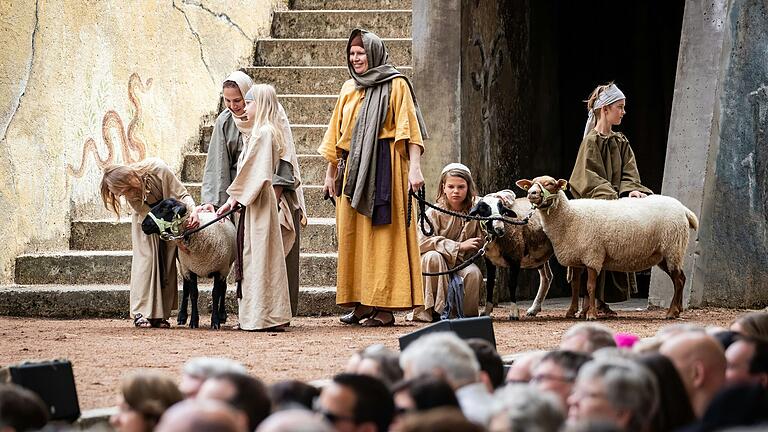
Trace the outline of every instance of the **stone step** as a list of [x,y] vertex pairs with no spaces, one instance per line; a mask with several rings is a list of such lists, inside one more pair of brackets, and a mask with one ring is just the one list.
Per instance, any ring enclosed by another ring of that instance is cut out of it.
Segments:
[[[244,68],[243,71],[252,77],[254,82],[272,84],[276,89],[278,94],[314,94],[337,95],[343,83],[350,78],[347,66],[329,66],[323,67],[301,66],[259,66]],[[412,77],[412,68],[407,66],[397,68],[406,76]]]
[[[93,251],[126,251],[131,250],[131,236],[130,221],[124,219],[119,222],[112,220],[84,220],[72,222],[71,227],[70,250]],[[335,219],[329,218],[309,218],[307,226],[302,229],[301,238],[301,251],[309,253],[331,253],[337,251],[337,242],[335,230]]]
[[287,11],[274,11],[271,34],[275,38],[344,38],[349,36],[352,29],[357,28],[364,28],[376,34],[382,38],[401,38],[410,37],[411,31],[411,10],[378,10],[372,11],[362,10],[291,10]]
[[285,110],[290,121],[297,124],[327,124],[329,122],[338,97],[337,95],[291,95],[280,95],[279,99]]
[[[255,47],[254,66],[347,66],[346,52],[347,38],[329,39],[277,39],[265,38],[257,41]],[[411,38],[398,38],[396,39],[382,39],[390,55],[390,61],[396,66],[407,66],[411,64]]]
[[[324,180],[327,163],[323,157],[317,154],[303,155],[299,154],[298,159],[303,185],[322,185]],[[181,179],[185,182],[201,182],[203,178],[207,154],[203,153],[189,153],[184,155],[184,161]]]
[[[49,318],[129,318],[130,291],[127,283],[117,285],[14,285],[0,286],[0,315]],[[298,314],[302,316],[333,315],[344,313],[335,303],[335,287],[300,287],[298,309]],[[211,293],[212,283],[200,283],[198,304],[202,315],[210,315]],[[227,292],[227,308],[229,316],[228,323],[235,324],[237,317],[237,303],[235,286],[229,285]],[[209,322],[200,321],[201,328],[207,327]],[[179,285],[179,298],[183,295]],[[170,320],[173,326],[177,325],[175,320]]]
[[410,0],[321,0],[292,0],[289,7],[294,10],[376,10],[399,9],[411,9],[412,1]]
[[[306,186],[304,189],[305,199],[308,215],[311,218],[335,218],[335,210],[330,201],[324,200],[321,186]],[[183,183],[196,203],[200,203],[201,183]]]
[[[20,284],[129,284],[132,255],[130,251],[64,251],[21,255],[16,258],[15,283]],[[324,286],[335,285],[336,273],[336,253],[301,253],[300,258],[300,284],[308,286]]]
[[[300,154],[316,154],[321,142],[327,128],[327,124],[311,125],[301,125],[293,124],[291,128],[293,135],[297,153]],[[207,153],[212,133],[213,127],[209,125],[201,127],[202,135],[199,150],[203,153]]]

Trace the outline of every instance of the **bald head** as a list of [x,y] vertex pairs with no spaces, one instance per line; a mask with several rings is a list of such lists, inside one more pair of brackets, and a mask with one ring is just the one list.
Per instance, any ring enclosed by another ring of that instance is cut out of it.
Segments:
[[245,432],[239,425],[236,413],[223,402],[212,400],[186,400],[173,406],[164,413],[156,429],[157,432],[192,432],[196,431],[217,432]]
[[701,417],[714,396],[722,387],[725,381],[726,361],[724,352],[717,340],[703,332],[684,332],[673,337],[663,343],[660,349],[660,353],[669,358],[675,366],[685,386],[693,407],[698,417]]
[[295,431],[310,432],[333,432],[333,428],[321,418],[312,412],[307,410],[295,409],[280,411],[275,413],[270,416],[260,424],[256,432],[291,432]]

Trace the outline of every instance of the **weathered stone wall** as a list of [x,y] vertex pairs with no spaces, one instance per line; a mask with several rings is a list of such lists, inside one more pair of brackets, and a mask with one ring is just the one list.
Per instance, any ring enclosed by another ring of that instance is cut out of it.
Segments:
[[[768,213],[768,98],[768,4],[760,0],[734,0],[714,3],[690,0],[686,2],[685,20],[664,180],[663,193],[676,195],[700,217],[700,228],[689,244],[685,269],[688,278],[684,298],[686,304],[692,306],[713,305],[735,307],[762,307],[768,303],[768,223],[765,218]],[[654,304],[667,305],[671,296],[671,284],[663,273],[654,271],[650,300]]]
[[0,283],[12,282],[14,258],[20,253],[67,248],[71,220],[108,216],[100,206],[98,194],[101,171],[96,160],[122,163],[156,155],[179,171],[183,150],[190,150],[197,139],[201,118],[215,112],[219,98],[221,80],[233,69],[251,63],[254,39],[269,35],[272,10],[287,8],[287,0],[262,0],[248,3],[232,0],[174,0],[166,2],[127,2],[116,0],[85,2],[74,0],[25,0],[0,3],[0,124],[0,212],[3,216],[0,233],[4,246],[0,252]]

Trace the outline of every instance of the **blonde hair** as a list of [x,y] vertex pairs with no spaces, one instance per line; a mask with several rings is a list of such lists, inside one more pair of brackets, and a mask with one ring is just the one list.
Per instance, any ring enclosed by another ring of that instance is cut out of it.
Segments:
[[447,177],[449,176],[462,178],[467,184],[467,194],[463,203],[462,211],[468,211],[472,206],[477,194],[477,187],[470,173],[459,169],[452,169],[445,172],[441,175],[435,201],[444,205],[446,204],[446,198],[443,191]]
[[285,152],[285,137],[283,133],[282,122],[280,115],[280,109],[275,88],[268,84],[255,84],[250,91],[253,97],[253,102],[256,106],[256,110],[254,114],[254,131],[262,127],[267,127],[270,131],[273,137],[272,141],[279,155],[283,156]]
[[154,429],[163,413],[174,404],[182,400],[183,396],[173,380],[157,373],[146,371],[141,371],[133,374],[124,379],[121,385],[121,393],[126,404],[143,417],[147,432]]
[[123,165],[110,165],[105,168],[101,183],[101,195],[105,208],[110,211],[114,212],[119,220],[121,208],[120,196],[143,197],[144,190],[144,183],[143,178],[146,173],[146,169]]
[[[612,81],[603,85],[599,85],[593,90],[588,98],[584,101],[587,105],[588,111],[593,111],[595,102],[601,93],[615,83]],[[600,115],[600,110],[594,111],[595,117],[599,119]]]

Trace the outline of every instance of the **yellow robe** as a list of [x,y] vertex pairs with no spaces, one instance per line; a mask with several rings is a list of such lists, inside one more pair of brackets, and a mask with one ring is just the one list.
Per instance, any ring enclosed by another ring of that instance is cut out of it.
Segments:
[[[478,221],[469,221],[453,216],[442,213],[430,208],[425,212],[434,225],[435,233],[431,236],[426,236],[418,230],[423,272],[442,272],[461,264],[474,253],[468,254],[459,250],[460,243],[471,238],[483,238],[484,236]],[[432,321],[432,309],[439,314],[445,309],[448,291],[449,275],[423,276],[424,280],[425,298],[424,307],[416,308],[411,318],[420,321]],[[478,316],[480,289],[483,277],[480,268],[474,263],[456,272],[462,278],[464,285],[464,315],[469,318]]]
[[279,156],[273,146],[272,137],[268,128],[263,127],[254,131],[238,162],[238,173],[226,192],[245,207],[245,218],[243,260],[242,298],[239,301],[239,327],[244,330],[259,330],[290,323],[291,313],[289,291],[282,234],[276,195],[272,186],[272,178],[279,162]]
[[157,158],[149,158],[130,165],[135,168],[147,170],[144,179],[146,195],[145,200],[133,200],[127,201],[133,210],[131,227],[132,239],[132,258],[130,288],[130,311],[132,318],[139,314],[148,319],[168,319],[178,303],[178,283],[176,267],[177,247],[175,242],[162,241],[158,235],[145,235],[140,226],[150,209],[149,204],[154,204],[164,199],[173,198],[184,202],[190,211],[196,204],[186,189],[162,160]]
[[[392,179],[391,202],[392,224],[373,226],[371,218],[361,215],[350,206],[349,197],[342,196],[337,199],[336,216],[338,240],[337,289],[337,304],[344,306],[353,306],[358,303],[378,307],[396,309],[409,309],[423,304],[423,292],[419,248],[416,230],[416,212],[414,207],[412,222],[409,228],[405,226],[409,185],[408,181],[409,161],[407,145],[411,143],[424,147],[412,97],[407,83],[402,78],[395,78],[392,83],[387,114],[378,139],[391,139],[390,151]],[[354,80],[347,80],[342,88],[326,133],[318,152],[330,163],[336,163],[343,149],[348,151],[365,90],[356,88]]]

